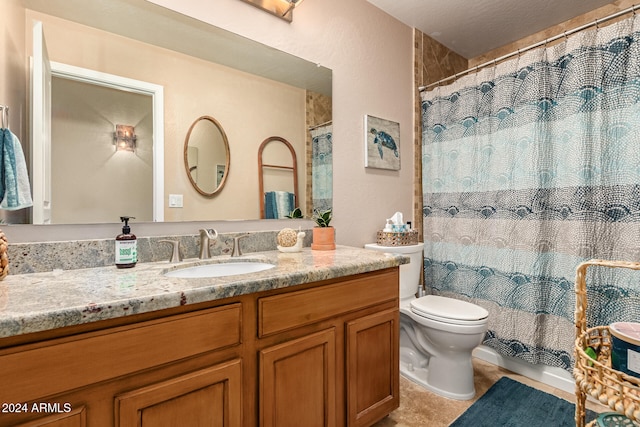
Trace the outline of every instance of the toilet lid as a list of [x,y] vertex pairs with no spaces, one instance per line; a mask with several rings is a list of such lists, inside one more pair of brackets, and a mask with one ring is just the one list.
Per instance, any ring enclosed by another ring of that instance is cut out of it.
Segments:
[[487,318],[489,314],[487,310],[477,305],[457,299],[444,297],[433,295],[428,295],[412,300],[410,304],[412,312],[422,316],[450,323],[459,323],[479,321]]

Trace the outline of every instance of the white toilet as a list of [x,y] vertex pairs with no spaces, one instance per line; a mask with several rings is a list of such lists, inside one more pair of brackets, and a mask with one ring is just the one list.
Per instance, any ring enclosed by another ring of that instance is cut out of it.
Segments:
[[433,295],[416,298],[420,280],[420,273],[423,263],[423,242],[416,245],[400,246],[380,246],[376,244],[367,244],[364,248],[390,253],[399,253],[411,257],[411,263],[400,266],[400,372],[405,377],[444,397],[460,400],[468,400],[476,396],[473,377],[472,352],[483,340],[488,327],[488,311],[474,304],[460,300]]

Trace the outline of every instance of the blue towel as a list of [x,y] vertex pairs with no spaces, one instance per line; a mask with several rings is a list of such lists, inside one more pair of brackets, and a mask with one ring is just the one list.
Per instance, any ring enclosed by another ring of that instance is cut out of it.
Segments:
[[18,138],[8,129],[2,129],[1,154],[2,159],[0,167],[0,209],[11,210],[16,210],[26,208],[33,205],[27,169],[22,146]]
[[272,219],[277,218],[277,210],[275,194],[274,192],[267,192],[264,194],[265,198],[265,219]]
[[281,191],[265,192],[265,219],[275,219],[284,218],[291,213],[294,209],[295,198],[293,193]]

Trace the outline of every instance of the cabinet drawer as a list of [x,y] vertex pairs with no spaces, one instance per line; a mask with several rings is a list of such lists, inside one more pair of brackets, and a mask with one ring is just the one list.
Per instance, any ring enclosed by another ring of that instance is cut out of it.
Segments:
[[383,302],[398,298],[399,286],[399,268],[391,270],[386,270],[380,273],[368,274],[339,283],[268,297],[260,298],[258,302],[259,328],[258,334],[262,337],[316,322]]
[[232,304],[225,306],[96,332],[46,342],[40,347],[21,351],[19,346],[10,353],[0,356],[0,376],[6,384],[15,384],[16,387],[0,388],[0,401],[22,401],[47,396],[90,384],[114,378],[195,355],[239,344],[241,340],[241,304]]

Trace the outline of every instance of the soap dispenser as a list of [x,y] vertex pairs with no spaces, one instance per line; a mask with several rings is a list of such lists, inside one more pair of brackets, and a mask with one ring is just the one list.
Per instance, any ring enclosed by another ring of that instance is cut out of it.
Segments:
[[135,219],[135,217],[130,217],[124,216],[119,218],[124,224],[122,229],[122,233],[115,237],[115,263],[118,268],[130,268],[135,266],[137,262],[137,237],[132,233],[128,223],[130,219]]

